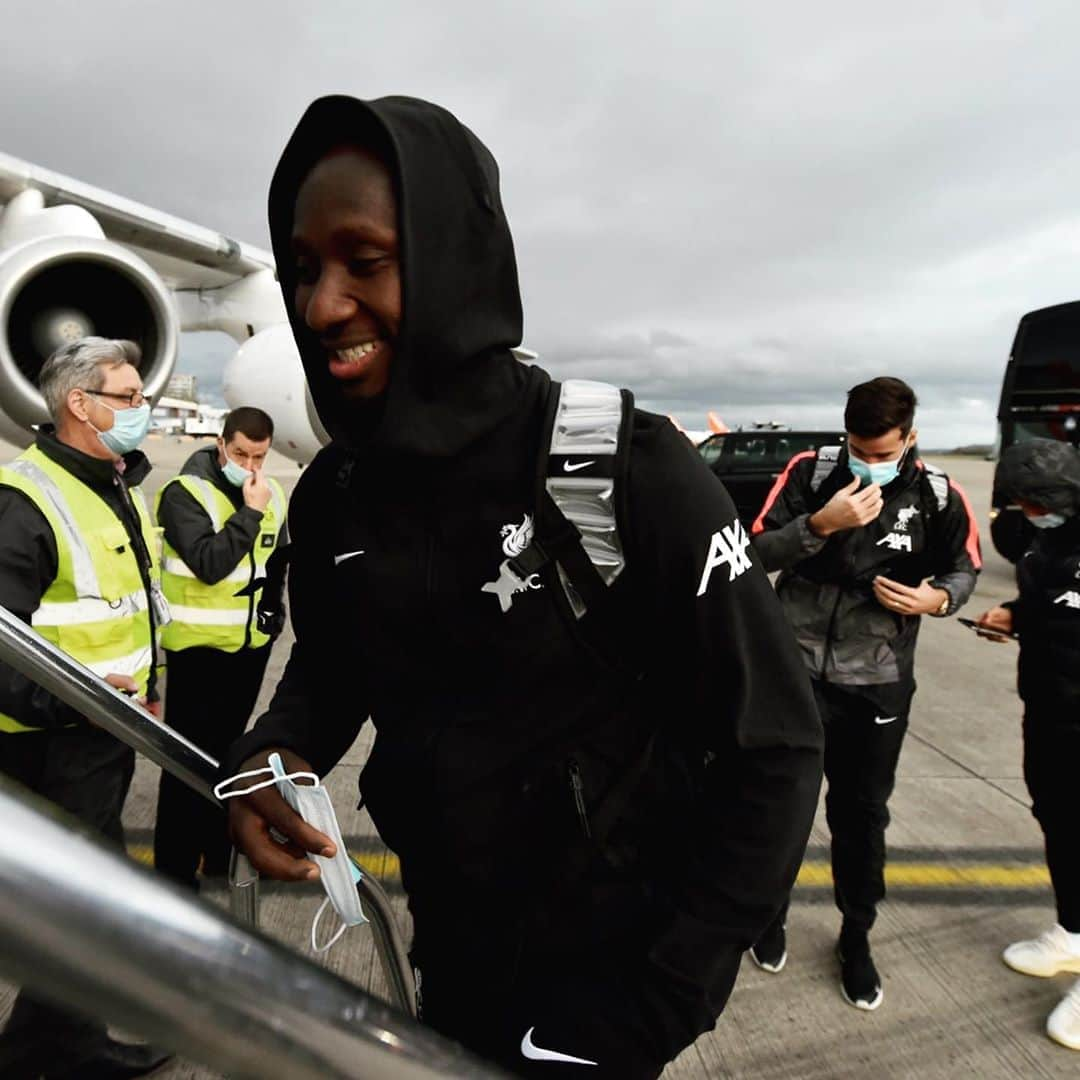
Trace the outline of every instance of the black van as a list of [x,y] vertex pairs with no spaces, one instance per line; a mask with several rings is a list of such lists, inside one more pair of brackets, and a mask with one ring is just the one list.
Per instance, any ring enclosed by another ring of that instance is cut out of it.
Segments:
[[796,454],[823,446],[842,444],[846,438],[844,431],[798,431],[755,429],[714,435],[699,444],[698,450],[717,477],[721,479],[735,503],[740,518],[748,531],[759,513],[770,490],[788,463]]

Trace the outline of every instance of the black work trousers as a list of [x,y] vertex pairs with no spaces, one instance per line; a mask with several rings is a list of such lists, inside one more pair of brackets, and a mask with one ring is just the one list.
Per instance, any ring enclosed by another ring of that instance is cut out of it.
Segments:
[[[167,669],[164,722],[219,761],[231,743],[242,734],[258,698],[271,648],[267,645],[256,649],[242,649],[232,653],[209,647],[194,647],[178,651],[166,651]],[[182,885],[197,888],[196,874],[201,861],[204,875],[227,874],[230,849],[225,812],[166,772],[161,773],[154,841],[155,868]]]
[[1026,705],[1023,724],[1024,744],[1024,776],[1032,801],[1032,811],[1044,834],[1046,859],[1054,892],[1059,923],[1069,932],[1080,933],[1080,823],[1077,816],[1076,781],[1077,767],[1080,762],[1080,719],[1075,706],[1067,707],[1044,703],[1033,705]]
[[[47,731],[0,735],[0,770],[96,830],[111,845],[122,851],[125,842],[120,814],[134,773],[135,751],[102,730],[88,725]],[[74,1068],[103,1049],[107,1031],[98,1021],[84,1018],[20,990],[0,1041],[0,1076],[6,1078],[37,1077],[40,1073]]]

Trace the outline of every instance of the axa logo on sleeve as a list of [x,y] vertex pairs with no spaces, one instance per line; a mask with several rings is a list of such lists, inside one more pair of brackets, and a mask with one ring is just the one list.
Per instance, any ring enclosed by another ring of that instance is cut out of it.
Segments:
[[1072,609],[1080,609],[1080,592],[1069,590],[1057,597],[1053,602],[1055,604],[1063,604]]
[[726,525],[712,535],[709,552],[704,567],[697,593],[698,597],[704,595],[709,585],[713,571],[722,566],[728,566],[728,581],[732,582],[750,568],[752,564],[748,551],[750,540],[741,522],[737,520],[731,525]]

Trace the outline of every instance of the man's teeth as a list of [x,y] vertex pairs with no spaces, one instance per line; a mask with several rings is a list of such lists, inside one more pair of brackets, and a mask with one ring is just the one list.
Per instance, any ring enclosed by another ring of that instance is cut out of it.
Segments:
[[378,342],[373,340],[342,350],[337,350],[336,355],[340,360],[348,362],[358,362],[366,355],[376,350]]

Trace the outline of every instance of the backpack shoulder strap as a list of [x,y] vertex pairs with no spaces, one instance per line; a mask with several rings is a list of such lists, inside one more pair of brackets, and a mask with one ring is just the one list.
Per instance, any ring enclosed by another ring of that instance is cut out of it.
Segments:
[[944,511],[948,503],[949,487],[949,479],[946,473],[936,466],[923,462],[923,473],[934,495],[937,511]]
[[571,380],[550,385],[536,466],[534,536],[524,551],[508,560],[508,568],[522,581],[552,563],[575,625],[588,614],[588,646],[608,662],[625,669],[623,634],[608,591],[626,567],[626,551],[620,523],[626,520],[625,506],[630,439],[633,422],[633,398],[629,391],[587,380]]
[[810,487],[813,492],[817,492],[827,478],[837,466],[842,446],[838,445],[818,447],[814,470],[810,482]]

